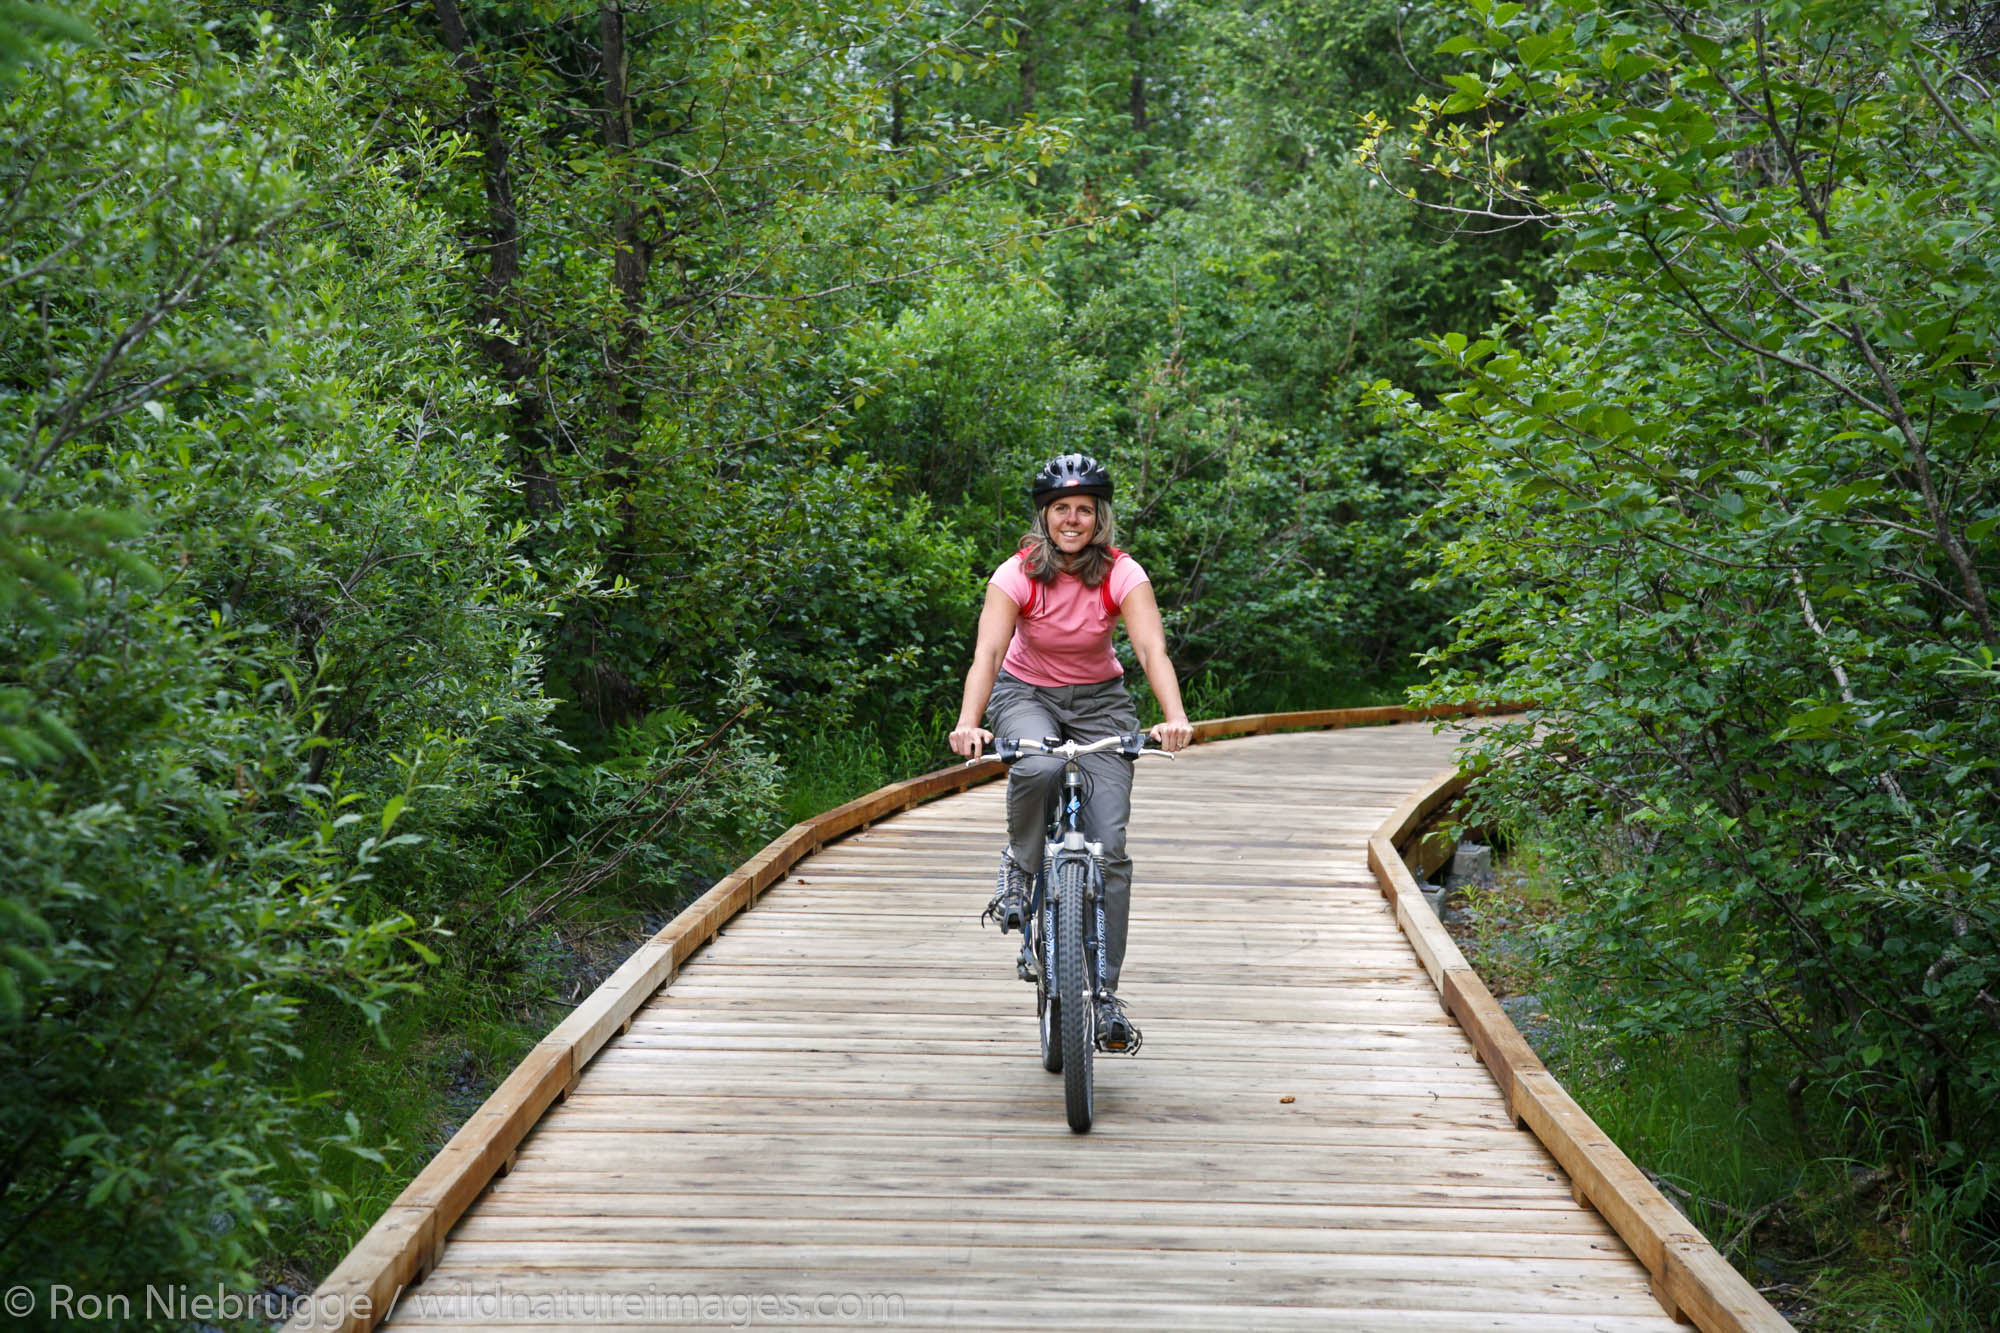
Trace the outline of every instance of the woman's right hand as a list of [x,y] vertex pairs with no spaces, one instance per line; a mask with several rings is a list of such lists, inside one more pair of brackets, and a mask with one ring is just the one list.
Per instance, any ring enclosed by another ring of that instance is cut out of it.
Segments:
[[974,724],[960,724],[950,733],[949,744],[954,753],[968,759],[978,757],[993,739],[993,733]]

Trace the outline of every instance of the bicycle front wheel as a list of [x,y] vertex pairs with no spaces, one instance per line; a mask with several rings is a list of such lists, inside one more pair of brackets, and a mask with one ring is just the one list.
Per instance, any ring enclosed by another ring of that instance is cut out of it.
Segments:
[[1064,1066],[1060,1016],[1061,1004],[1055,992],[1053,953],[1050,944],[1054,936],[1054,902],[1052,898],[1044,901],[1033,915],[1032,947],[1035,951],[1039,971],[1037,991],[1041,1062],[1045,1070],[1051,1073],[1061,1073]]
[[1093,1118],[1093,1066],[1095,1005],[1086,940],[1086,922],[1091,919],[1087,899],[1088,870],[1081,860],[1065,860],[1056,867],[1055,890],[1057,895],[1056,954],[1058,1017],[1061,1036],[1066,1116],[1071,1129],[1079,1133],[1090,1129]]
[[1061,1073],[1063,1068],[1063,1053],[1060,1021],[1061,1005],[1045,979],[1038,983],[1038,1011],[1041,1059],[1044,1069],[1051,1073]]

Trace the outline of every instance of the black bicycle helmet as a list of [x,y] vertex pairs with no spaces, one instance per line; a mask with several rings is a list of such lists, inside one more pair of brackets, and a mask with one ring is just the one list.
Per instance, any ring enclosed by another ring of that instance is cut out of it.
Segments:
[[1108,501],[1112,499],[1113,485],[1109,471],[1093,457],[1078,453],[1069,453],[1049,459],[1036,474],[1031,487],[1032,502],[1038,510],[1060,494],[1092,495]]

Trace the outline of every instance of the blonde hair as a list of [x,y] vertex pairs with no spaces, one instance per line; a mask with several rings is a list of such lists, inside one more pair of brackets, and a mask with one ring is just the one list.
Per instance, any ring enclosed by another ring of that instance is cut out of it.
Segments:
[[1106,498],[1090,496],[1097,507],[1094,528],[1088,545],[1073,557],[1065,555],[1055,543],[1047,526],[1047,505],[1037,507],[1032,526],[1021,537],[1022,571],[1037,582],[1050,585],[1063,572],[1075,574],[1087,586],[1100,586],[1108,576],[1115,559],[1112,551],[1116,534],[1112,502]]

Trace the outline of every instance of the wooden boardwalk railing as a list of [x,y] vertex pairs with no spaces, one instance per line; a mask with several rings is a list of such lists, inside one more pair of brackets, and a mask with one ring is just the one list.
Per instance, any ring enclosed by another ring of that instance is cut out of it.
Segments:
[[[1097,1128],[1079,1137],[1063,1125],[1060,1084],[1036,1060],[1032,992],[1012,978],[1013,938],[977,929],[1001,833],[999,787],[909,808],[997,776],[997,764],[950,770],[894,786],[794,828],[676,919],[536,1048],[320,1288],[293,1328],[587,1327],[1201,1328],[1667,1330],[1678,1313],[1707,1330],[1788,1327],[1561,1093],[1422,903],[1402,856],[1430,813],[1457,791],[1451,743],[1398,708],[1204,722],[1197,737],[1265,736],[1200,747],[1141,772],[1130,840],[1139,875],[1124,992],[1148,1037],[1137,1059],[1099,1059]],[[1266,733],[1399,722],[1359,731]]]

